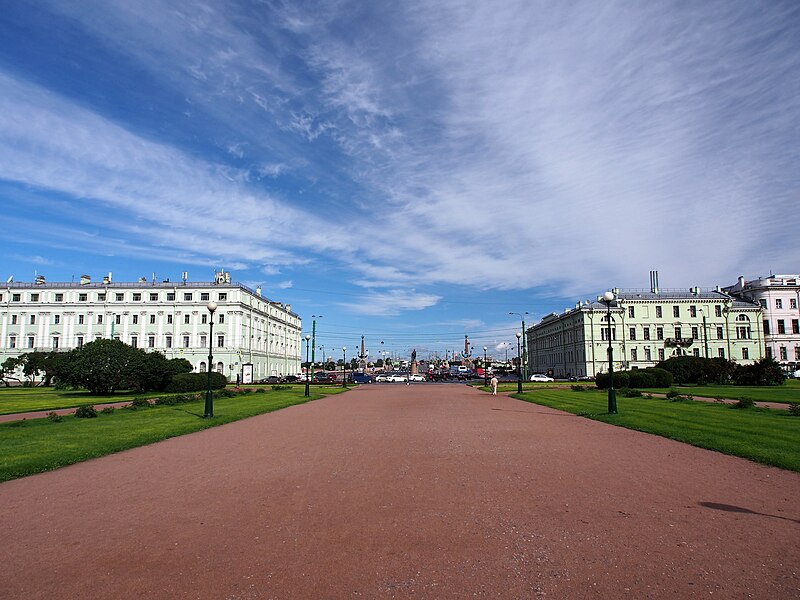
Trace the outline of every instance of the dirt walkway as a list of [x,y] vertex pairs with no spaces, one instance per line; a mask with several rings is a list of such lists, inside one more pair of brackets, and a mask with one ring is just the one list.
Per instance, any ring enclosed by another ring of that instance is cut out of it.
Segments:
[[493,397],[463,385],[365,386],[347,393],[36,476],[0,484],[1,560],[0,598],[218,598],[222,599],[389,598],[798,598],[800,594],[800,475],[756,464],[500,396]]

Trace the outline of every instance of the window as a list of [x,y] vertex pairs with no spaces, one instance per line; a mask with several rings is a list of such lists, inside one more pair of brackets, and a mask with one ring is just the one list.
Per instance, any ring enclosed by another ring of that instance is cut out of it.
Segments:
[[205,335],[201,335],[200,338],[200,346],[202,347],[206,347],[207,345],[207,336]]
[[12,325],[16,325],[18,322],[18,314],[17,316],[16,314],[11,316],[11,323]]
[[55,302],[63,302],[64,298],[64,294],[62,293],[56,293],[55,296]]
[[785,334],[786,332],[785,327],[785,323],[783,319],[779,319],[777,322],[777,330],[778,334]]
[[800,361],[800,346],[796,346],[794,350],[794,360],[796,361]]
[[225,320],[225,315],[221,313],[218,317],[218,323],[220,324],[224,324]]
[[206,372],[206,364],[204,361],[200,363],[198,368],[200,373],[205,372]]
[[191,315],[188,314],[184,315],[184,324],[190,324],[190,316]]
[[53,318],[53,323],[57,325],[58,324],[60,324],[60,316],[62,315],[55,314]]
[[167,293],[167,301],[174,302],[175,300],[175,296],[176,296],[174,292],[169,292],[171,293]]
[[226,301],[227,299],[227,293],[219,293],[218,296],[219,301]]
[[675,339],[680,340],[682,339],[682,332],[681,327],[675,327],[674,331],[674,335]]
[[766,348],[766,357],[770,359],[774,357],[773,356],[772,348],[768,346]]
[[168,335],[165,338],[165,342],[166,348],[172,348],[172,336]]
[[191,293],[184,293],[183,296],[183,300],[186,301],[192,301],[193,298],[193,294]]
[[148,347],[152,348],[155,347],[155,336],[149,336],[148,339]]
[[172,324],[173,322],[173,316],[172,314],[168,314],[167,317],[167,324]]
[[152,301],[158,301],[158,293],[150,293],[149,296],[149,300]]
[[796,334],[800,333],[800,321],[797,319],[792,319],[792,334]]
[[674,305],[673,308],[673,317],[680,317],[680,306],[678,305]]
[[217,365],[217,372],[222,373],[223,373],[224,369],[224,366],[222,362],[218,362]]
[[138,346],[138,337],[136,336],[131,336],[131,345],[133,348],[137,348]]
[[184,335],[183,338],[183,347],[185,348],[189,348],[190,346],[190,336],[186,335]]
[[27,347],[30,348],[34,348],[35,346],[35,339],[33,336],[29,336],[27,339]]
[[786,347],[780,347],[779,351],[780,359],[780,360],[785,361],[787,360],[788,355]]
[[630,327],[629,330],[629,339],[632,340],[636,340],[636,328],[634,327]]
[[763,308],[767,308],[767,303],[766,299],[763,299],[763,298],[759,300],[759,305]]
[[628,314],[629,318],[634,318],[635,316],[635,307],[632,305],[628,307]]
[[648,347],[644,349],[645,356],[645,360],[649,362],[650,361],[652,360],[651,351],[652,350]]
[[737,339],[750,339],[751,335],[750,328],[748,327],[741,326],[736,328]]
[[210,294],[208,293],[201,293],[201,301],[206,302],[208,302],[210,299]]
[[716,328],[716,336],[718,340],[720,340],[724,339],[724,336],[723,327],[720,326]]
[[663,327],[657,327],[656,330],[656,336],[657,340],[663,340],[664,338],[664,332]]
[[14,336],[10,336],[9,339],[9,348],[13,349],[16,348],[16,337]]
[[638,360],[637,355],[637,349],[633,348],[632,350],[631,348],[631,361],[636,361]]
[[137,301],[135,302],[141,301],[142,297],[142,294],[140,293],[133,293],[132,296],[133,301]]
[[[609,327],[605,326],[601,328],[601,340],[606,341],[608,341],[608,328]],[[616,328],[612,326],[611,331],[611,338],[612,340],[616,340]]]
[[643,327],[643,339],[646,340],[650,340],[650,331],[649,327],[645,327],[644,329]]
[[660,361],[664,361],[665,359],[665,353],[663,348],[659,348],[658,351],[658,360]]
[[80,293],[78,298],[80,302],[86,302],[88,299],[88,294],[84,293]]
[[700,356],[700,353],[698,348],[694,348],[693,351],[693,356],[698,357]]
[[156,316],[155,314],[151,314],[149,317],[149,323],[151,324],[155,324],[156,322]]
[[224,335],[219,335],[217,341],[217,346],[220,347],[224,347]]
[[58,349],[59,347],[59,341],[60,341],[58,336],[54,336],[52,339],[52,348],[54,349]]
[[106,293],[98,293],[97,297],[98,301],[104,302],[105,300],[106,302]]
[[718,351],[718,357],[724,359],[725,357],[725,353],[724,348],[719,348]]
[[779,298],[775,300],[775,305],[776,309],[782,309],[783,307],[782,303],[782,299]]
[[120,325],[121,323],[121,315],[115,315],[115,323],[116,325]]
[[21,299],[21,295],[17,293],[13,294],[12,295],[12,301],[17,302],[19,302]]
[[31,293],[30,298],[31,302],[38,302],[39,300],[40,294],[38,293]]
[[748,360],[749,358],[749,350],[747,347],[743,347],[742,350],[742,359],[744,360]]
[[721,305],[715,305],[715,316],[717,317],[721,317],[722,315],[722,309]]
[[204,313],[204,314],[201,315],[201,324],[207,324],[208,322],[208,315]]
[[797,300],[796,298],[792,298],[791,300],[790,298],[790,309],[795,309],[795,311],[798,307]]
[[138,324],[139,320],[139,315],[134,314],[132,317],[132,322],[134,325]]
[[120,302],[124,301],[124,293],[116,293],[115,296],[115,300],[118,302]]
[[85,316],[83,315],[78,315],[78,324],[80,325],[84,325],[85,323]]
[[84,343],[84,337],[82,336],[78,336],[77,339],[77,345],[78,347],[82,347]]
[[692,327],[691,330],[692,334],[692,338],[697,339],[699,338],[699,332],[698,327]]
[[97,317],[97,324],[102,324],[103,322],[103,314],[98,314]]
[[770,333],[770,327],[769,320],[764,318],[763,323],[763,330],[765,335],[769,335]]
[[695,305],[691,305],[690,308],[690,316],[692,317],[696,317],[697,315],[697,309]]
[[662,318],[662,306],[658,305],[655,307],[656,313],[656,318]]
[[29,319],[29,323],[33,326],[36,322],[36,316],[35,314],[31,314]]

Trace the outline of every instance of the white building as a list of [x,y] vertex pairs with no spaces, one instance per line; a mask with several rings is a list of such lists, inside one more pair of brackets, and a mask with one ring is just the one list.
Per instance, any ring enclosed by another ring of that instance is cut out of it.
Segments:
[[788,372],[794,371],[800,368],[800,295],[800,275],[771,275],[746,282],[741,276],[736,284],[724,289],[730,294],[759,304],[763,310],[762,324],[766,356],[773,358]]
[[[231,283],[229,273],[216,273],[214,282],[148,282],[143,278],[138,283],[112,282],[110,274],[100,283],[93,283],[87,275],[78,283],[47,283],[40,275],[34,283],[9,282],[0,293],[0,362],[9,357],[32,351],[68,350],[99,338],[115,338],[133,346],[162,352],[169,358],[185,358],[191,362],[195,371],[202,372],[208,369],[209,342],[213,358],[212,369],[224,374],[233,382],[239,374],[246,381],[259,379],[272,375],[298,374],[301,361],[301,319],[288,306],[263,297],[259,287],[254,291],[239,283]],[[206,304],[213,300],[218,306],[213,315],[213,340],[211,334],[210,314]]]
[[[763,339],[760,333],[761,306],[734,298],[719,289],[660,290],[655,286],[648,290],[613,290],[616,298],[611,307],[611,343],[615,370],[641,369],[654,366],[661,361],[677,355],[690,355],[713,358],[726,358],[742,364],[751,363],[763,357]],[[556,377],[593,377],[598,373],[608,371],[608,309],[604,303],[585,301],[561,313],[553,313],[543,318],[541,322],[527,329],[528,359],[529,372],[550,374]]]

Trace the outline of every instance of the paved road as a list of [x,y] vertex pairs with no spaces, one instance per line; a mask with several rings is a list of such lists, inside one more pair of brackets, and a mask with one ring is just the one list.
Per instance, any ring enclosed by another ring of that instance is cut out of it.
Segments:
[[327,598],[800,598],[800,476],[499,396],[493,397],[463,385],[439,386],[366,386],[340,395],[36,476],[0,484],[0,565],[0,598]]

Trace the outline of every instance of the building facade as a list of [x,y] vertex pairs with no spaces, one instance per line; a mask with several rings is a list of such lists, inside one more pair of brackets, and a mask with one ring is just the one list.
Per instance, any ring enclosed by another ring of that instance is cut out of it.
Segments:
[[[10,282],[0,293],[0,361],[31,351],[69,350],[99,338],[118,339],[132,346],[164,353],[167,358],[183,358],[191,362],[196,373],[208,370],[209,343],[213,357],[211,368],[234,381],[240,376],[243,381],[256,380],[272,375],[298,374],[301,361],[301,318],[288,306],[263,297],[259,288],[252,290],[239,283],[231,283],[229,273],[216,273],[214,282],[156,282],[118,283],[105,276],[102,283],[92,283],[87,275],[78,283],[46,283],[40,275],[35,283]],[[211,300],[218,305],[212,317],[207,306]],[[213,340],[210,328],[213,317]]]
[[[677,355],[690,355],[713,358],[720,357],[744,364],[751,363],[763,357],[763,338],[761,334],[761,307],[757,304],[732,297],[721,290],[661,290],[655,288],[648,290],[613,290],[616,298],[610,307],[611,323],[610,335],[615,370],[641,369],[654,366],[661,361]],[[597,373],[608,372],[609,321],[607,305],[598,301],[584,301],[560,314],[550,314],[526,331],[528,347],[528,365],[530,373],[543,373],[558,377],[594,377]]]
[[766,356],[777,360],[786,372],[793,372],[800,368],[800,293],[800,275],[772,275],[746,282],[741,276],[736,284],[723,289],[730,295],[760,304],[763,312],[762,325]]

